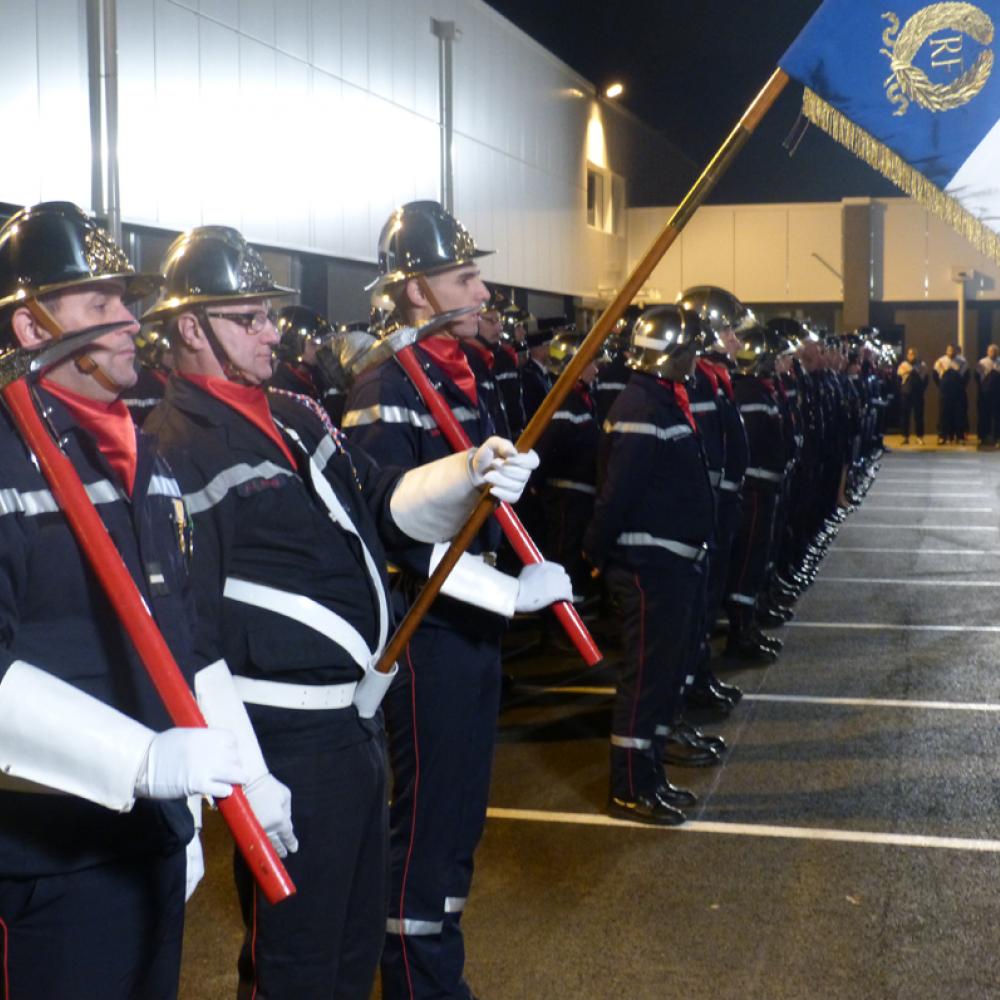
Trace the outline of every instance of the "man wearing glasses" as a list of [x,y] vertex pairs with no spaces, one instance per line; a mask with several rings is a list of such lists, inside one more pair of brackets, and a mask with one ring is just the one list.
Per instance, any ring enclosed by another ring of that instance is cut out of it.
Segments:
[[445,540],[459,528],[486,481],[505,499],[518,497],[527,477],[511,444],[495,438],[482,447],[409,472],[381,467],[325,428],[314,399],[265,391],[279,337],[270,303],[292,292],[275,284],[261,258],[235,229],[209,225],[179,236],[166,253],[164,293],[143,321],[163,322],[177,363],[162,403],[144,425],[175,469],[195,524],[195,552],[192,569],[199,614],[196,645],[221,643],[272,773],[291,789],[292,816],[300,849],[287,860],[298,894],[273,908],[260,897],[241,858],[236,860],[236,880],[247,933],[239,964],[240,996],[368,999],[382,945],[386,916],[386,786],[382,729],[377,707],[392,675],[372,671],[391,630],[383,540],[395,548]]

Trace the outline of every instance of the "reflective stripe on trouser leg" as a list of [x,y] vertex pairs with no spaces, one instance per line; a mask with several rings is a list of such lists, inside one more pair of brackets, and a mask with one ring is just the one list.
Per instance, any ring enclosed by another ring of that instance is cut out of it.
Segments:
[[675,711],[680,699],[680,684],[690,643],[693,618],[692,592],[697,592],[701,569],[696,563],[676,557],[665,557],[652,572],[640,577],[633,572],[617,566],[609,567],[606,573],[607,585],[621,606],[625,654],[618,665],[617,689],[612,718],[611,789],[613,794],[623,797],[651,794],[662,779],[662,771],[654,735],[655,724],[662,722],[666,713]]
[[472,857],[484,823],[501,684],[498,643],[479,640],[424,622],[411,641],[395,682],[384,702],[394,783],[390,844],[391,885],[388,919],[426,922],[398,926],[429,930],[431,925],[443,925],[436,933],[387,933],[382,960],[382,989],[385,1000],[461,995],[464,951],[456,913],[446,913],[447,901],[467,898],[472,875]]
[[773,522],[776,499],[774,495],[753,489],[748,489],[744,498],[744,511],[734,546],[727,586],[726,606],[729,612],[731,629],[743,631],[752,627],[755,600],[764,583],[771,542]]

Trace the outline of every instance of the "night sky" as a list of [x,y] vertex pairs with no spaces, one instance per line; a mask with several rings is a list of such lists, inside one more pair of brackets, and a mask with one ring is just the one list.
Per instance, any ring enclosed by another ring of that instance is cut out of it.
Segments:
[[[703,166],[769,77],[778,60],[818,6],[818,0],[617,0],[587,6],[576,0],[486,0],[494,8],[599,87],[617,78],[627,86],[623,103]],[[799,117],[802,87],[792,82],[714,192],[713,202],[811,201],[838,200],[844,197],[898,195],[900,191],[811,125],[792,159],[781,145]]]

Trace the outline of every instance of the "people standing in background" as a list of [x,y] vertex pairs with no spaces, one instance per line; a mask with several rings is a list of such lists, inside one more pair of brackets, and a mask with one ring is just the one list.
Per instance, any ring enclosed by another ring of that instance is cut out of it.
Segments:
[[924,398],[929,379],[926,365],[919,357],[917,350],[912,347],[907,350],[906,360],[900,363],[896,373],[900,384],[901,422],[903,437],[903,444],[909,444],[911,415],[913,419],[917,445],[922,445],[924,433]]
[[939,419],[939,433],[938,444],[945,444],[953,442],[964,443],[968,423],[966,389],[970,374],[966,360],[960,353],[957,345],[949,344],[945,352],[934,364],[934,378],[939,387],[941,396]]
[[978,411],[978,435],[980,447],[995,447],[1000,441],[1000,347],[996,344],[989,344],[985,357],[978,362],[975,375],[979,388]]

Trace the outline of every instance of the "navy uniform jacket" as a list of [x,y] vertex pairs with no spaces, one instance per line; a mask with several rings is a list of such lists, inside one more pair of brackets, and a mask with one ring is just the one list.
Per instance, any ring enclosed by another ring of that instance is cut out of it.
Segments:
[[746,484],[749,488],[774,493],[780,488],[783,479],[787,458],[781,411],[775,396],[762,379],[755,376],[737,373],[733,379],[734,392],[746,429],[749,446],[749,464],[746,470]]
[[579,381],[555,414],[539,440],[536,448],[541,464],[535,476],[547,489],[572,490],[581,493],[595,494],[597,448],[600,431],[596,416],[596,408],[591,394]]
[[663,383],[649,374],[636,372],[613,406],[605,423],[598,461],[598,494],[593,517],[584,538],[584,550],[599,568],[609,561],[637,571],[653,570],[678,554],[691,558],[713,539],[715,527],[714,497],[699,437],[691,427],[676,400],[672,385]]
[[[50,673],[155,730],[170,729],[170,721],[140,661],[26,447],[4,413],[0,422],[0,677],[19,659]],[[133,497],[127,498],[90,435],[75,425],[63,404],[39,389],[39,395],[70,459],[91,496],[112,540],[189,682],[197,665],[190,646],[195,614],[185,566],[189,531],[177,481],[144,435],[138,435],[138,461]],[[118,813],[74,796],[10,791],[0,780],[0,877],[32,877],[79,870],[128,854],[169,853],[183,847],[194,835],[191,815],[184,800],[166,802],[138,799],[130,812]]]
[[595,390],[598,418],[602,425],[609,413],[611,407],[629,380],[632,374],[632,369],[628,367],[626,356],[624,352],[620,352],[609,362],[599,366]]
[[162,399],[169,373],[164,370],[139,367],[137,383],[127,391],[127,395],[123,395],[122,400],[128,408],[133,420],[141,428],[148,415]]
[[726,462],[726,449],[721,396],[726,396],[713,367],[708,361],[699,360],[692,378],[687,385],[690,408],[698,427],[712,485],[718,488],[722,480]]
[[731,380],[729,364],[714,356],[708,359],[719,375],[719,393],[717,397],[721,410],[725,442],[725,465],[723,477],[720,487],[722,492],[732,494],[740,494],[743,485],[746,471],[749,464],[749,447],[746,428],[735,395]]
[[335,426],[339,426],[343,411],[344,395],[337,388],[330,385],[324,376],[322,370],[316,366],[303,364],[294,364],[283,360],[276,368],[274,374],[268,383],[269,387],[308,396],[321,404]]
[[[294,468],[278,445],[239,413],[187,379],[173,377],[162,405],[150,417],[147,425],[175,469],[195,524],[194,578],[199,604],[198,646],[220,646],[234,675],[299,684],[324,685],[354,682],[362,676],[362,660],[376,655],[391,626],[381,534],[389,544],[405,545],[408,540],[393,522],[388,505],[401,471],[380,468],[363,453],[327,433],[318,417],[296,400],[276,394],[268,397],[272,414],[295,460]],[[296,616],[303,597],[345,621],[364,644],[360,654],[343,627],[323,632]],[[259,603],[251,603],[242,584],[250,584]]]
[[[362,374],[349,392],[343,423],[345,435],[379,462],[409,469],[446,456],[453,451],[414,387],[400,367],[394,364],[385,364]],[[434,362],[417,344],[413,349],[432,384],[450,408],[473,445],[479,445],[496,432],[491,416],[481,395],[474,403]],[[441,594],[435,601],[426,620],[478,637],[500,636],[506,619]],[[405,610],[429,574],[432,545],[389,550],[390,559],[402,571],[395,592],[398,609]],[[501,531],[495,519],[490,519],[469,547],[469,554],[495,553],[501,541]]]
[[509,346],[502,343],[496,351],[493,374],[501,394],[512,438],[518,437],[526,425],[526,420],[522,385],[516,352]]
[[520,370],[525,415],[527,420],[531,419],[554,384],[552,378],[546,369],[536,361],[529,358]]
[[478,396],[482,399],[489,413],[496,433],[508,439],[512,436],[504,398],[495,374],[496,355],[491,347],[472,345],[462,342],[461,347],[475,376]]

